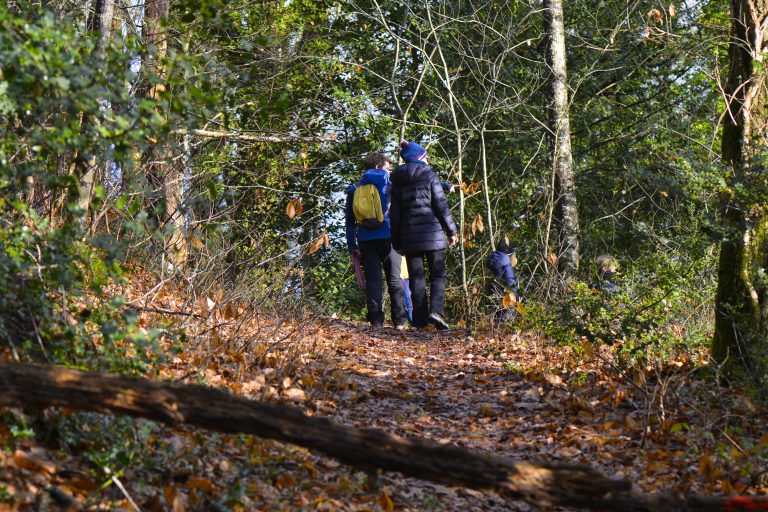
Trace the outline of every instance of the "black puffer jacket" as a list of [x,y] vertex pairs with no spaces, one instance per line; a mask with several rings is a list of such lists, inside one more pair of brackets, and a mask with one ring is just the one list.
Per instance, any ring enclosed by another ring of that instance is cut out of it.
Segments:
[[392,185],[390,213],[392,242],[393,248],[400,253],[410,253],[445,249],[448,245],[446,235],[453,236],[458,232],[450,212],[441,183],[430,167],[422,162],[402,164],[392,174],[391,179]]

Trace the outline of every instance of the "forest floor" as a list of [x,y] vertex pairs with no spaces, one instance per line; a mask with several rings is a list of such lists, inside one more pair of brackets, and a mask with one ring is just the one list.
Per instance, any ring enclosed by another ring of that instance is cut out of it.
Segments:
[[[404,436],[419,436],[513,459],[559,461],[592,465],[607,475],[627,478],[647,492],[666,490],[712,494],[768,495],[768,409],[746,391],[720,388],[702,367],[704,355],[622,369],[614,361],[615,347],[557,347],[538,336],[511,332],[487,333],[373,330],[361,323],[328,318],[300,323],[253,320],[249,328],[226,326],[239,314],[237,307],[220,308],[209,298],[198,307],[212,322],[199,322],[184,347],[159,366],[159,378],[221,386],[253,399],[290,402],[313,415],[324,415],[346,425],[378,428]],[[72,510],[360,510],[454,510],[458,511],[531,510],[527,505],[501,498],[493,493],[448,487],[384,472],[373,484],[367,474],[302,448],[244,435],[228,435],[89,413],[57,413],[56,442],[44,442],[0,426],[0,510],[60,510],[56,504],[69,502]],[[175,307],[170,296],[162,308]]]

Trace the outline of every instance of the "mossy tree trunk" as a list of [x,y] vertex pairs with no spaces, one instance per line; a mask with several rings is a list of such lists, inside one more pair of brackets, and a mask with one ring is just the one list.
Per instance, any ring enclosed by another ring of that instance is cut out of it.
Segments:
[[765,354],[768,323],[768,281],[765,274],[768,267],[768,215],[764,181],[765,152],[767,143],[766,80],[768,74],[763,53],[765,49],[767,28],[763,22],[768,12],[768,0],[731,0],[731,31],[728,50],[729,60],[729,71],[725,87],[726,111],[724,115],[722,142],[723,161],[726,165],[726,188],[722,193],[722,220],[724,237],[721,243],[716,298],[716,322],[712,350],[714,359],[732,372],[754,375],[760,360]]

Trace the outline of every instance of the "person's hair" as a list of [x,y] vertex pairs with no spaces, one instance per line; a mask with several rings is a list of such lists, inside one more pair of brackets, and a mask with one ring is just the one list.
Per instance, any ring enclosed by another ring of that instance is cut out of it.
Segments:
[[613,256],[605,254],[606,255],[601,255],[596,258],[595,262],[598,272],[603,273],[615,273],[617,270],[617,260]]
[[364,165],[366,169],[379,169],[384,167],[386,163],[392,164],[392,162],[385,154],[380,152],[368,154],[364,160]]
[[515,243],[511,242],[508,235],[503,234],[500,235],[496,244],[496,250],[509,254],[513,254],[516,248]]

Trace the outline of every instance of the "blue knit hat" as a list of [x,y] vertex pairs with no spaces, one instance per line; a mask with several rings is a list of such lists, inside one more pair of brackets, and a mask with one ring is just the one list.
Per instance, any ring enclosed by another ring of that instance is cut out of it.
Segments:
[[401,149],[400,154],[404,161],[410,163],[421,161],[427,154],[426,150],[421,146],[414,142],[409,142],[404,140],[400,143]]

